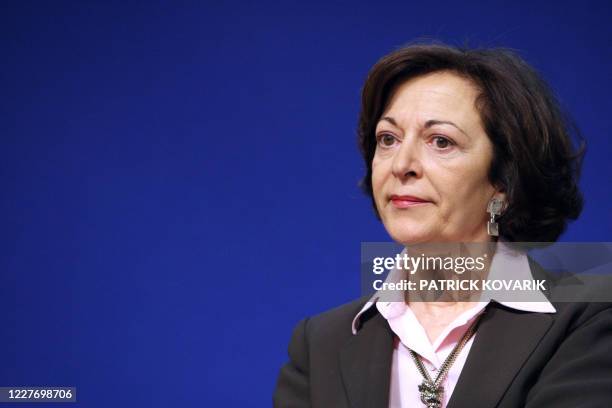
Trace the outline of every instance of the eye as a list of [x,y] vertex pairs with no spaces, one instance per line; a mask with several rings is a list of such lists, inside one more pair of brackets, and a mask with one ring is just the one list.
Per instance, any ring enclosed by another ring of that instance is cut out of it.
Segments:
[[377,138],[377,143],[380,147],[384,148],[388,148],[393,147],[393,145],[397,142],[397,138],[393,135],[389,133],[382,133],[378,135],[377,134],[376,140]]
[[454,145],[455,143],[451,140],[443,136],[437,135],[435,135],[432,139],[433,144],[436,149],[441,150],[447,150],[449,147]]

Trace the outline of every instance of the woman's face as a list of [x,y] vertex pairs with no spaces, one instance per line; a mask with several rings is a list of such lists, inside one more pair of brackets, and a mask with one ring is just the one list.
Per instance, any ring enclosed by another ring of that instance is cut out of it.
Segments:
[[493,155],[493,147],[481,124],[480,116],[474,104],[479,91],[472,83],[455,74],[444,71],[413,78],[398,87],[376,127],[377,146],[372,165],[372,181],[375,203],[386,229],[394,240],[405,244],[427,242],[484,242],[490,240],[485,226],[489,216],[486,212],[487,204],[493,196],[504,199],[504,194],[496,191],[487,178]]

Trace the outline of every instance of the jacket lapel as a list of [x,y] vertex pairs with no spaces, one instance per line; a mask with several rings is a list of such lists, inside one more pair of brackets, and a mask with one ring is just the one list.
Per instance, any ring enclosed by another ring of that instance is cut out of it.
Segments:
[[550,327],[553,320],[551,316],[546,314],[512,311],[496,303],[492,303],[488,307],[478,328],[476,336],[447,408],[472,407],[495,407],[512,381],[518,371]]
[[356,335],[352,336],[341,351],[339,356],[343,383],[345,387],[350,407],[355,408],[378,407],[387,407],[388,403],[393,347],[393,337],[392,332],[384,318],[377,313],[366,321]]

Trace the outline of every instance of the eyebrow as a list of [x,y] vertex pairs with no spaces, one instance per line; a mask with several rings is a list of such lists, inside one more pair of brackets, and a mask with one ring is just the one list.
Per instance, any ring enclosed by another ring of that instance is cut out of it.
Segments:
[[[432,119],[425,121],[424,128],[429,128],[435,125],[439,125],[444,124],[450,125],[456,128],[460,131],[465,135],[468,136],[466,132],[461,129],[458,125],[451,121]],[[396,121],[391,117],[386,116],[381,118],[381,122],[383,120],[388,122],[392,124],[393,126],[398,127],[399,127]]]

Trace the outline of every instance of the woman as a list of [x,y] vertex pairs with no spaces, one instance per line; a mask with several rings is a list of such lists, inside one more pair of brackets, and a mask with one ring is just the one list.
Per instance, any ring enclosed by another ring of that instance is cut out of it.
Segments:
[[[409,247],[419,244],[465,242],[497,245],[489,271],[494,272],[496,264],[511,262],[516,276],[531,277],[544,273],[526,256],[511,258],[513,242],[556,242],[569,220],[577,218],[583,206],[577,183],[582,150],[574,151],[569,126],[550,90],[533,69],[509,50],[463,50],[443,45],[413,45],[388,54],[373,67],[363,89],[359,128],[359,142],[367,169],[362,188],[371,196],[375,211],[393,240]],[[612,358],[607,349],[612,346],[612,310],[607,303],[552,303],[541,293],[540,302],[415,302],[382,302],[379,296],[361,299],[299,322],[289,345],[289,361],[281,370],[274,398],[275,407],[612,407]]]

